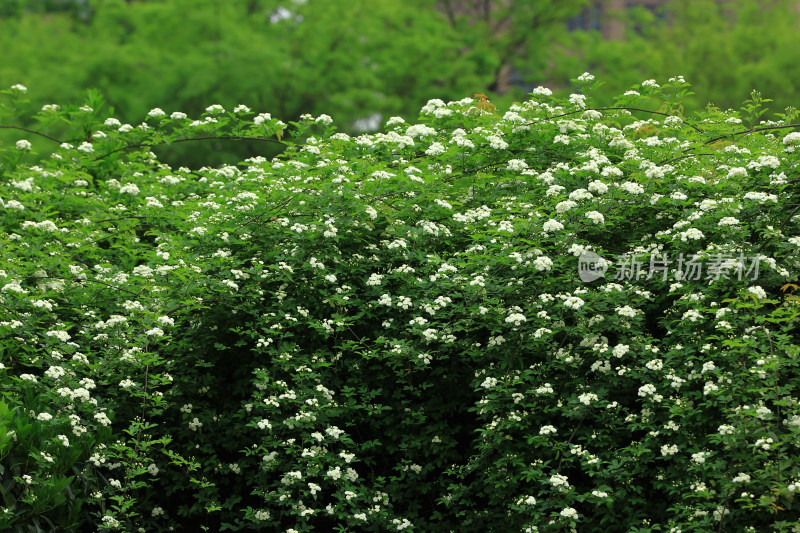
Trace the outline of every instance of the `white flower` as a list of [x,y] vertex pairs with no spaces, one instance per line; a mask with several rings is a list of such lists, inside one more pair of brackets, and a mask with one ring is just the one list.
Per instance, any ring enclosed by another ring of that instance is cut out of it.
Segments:
[[531,94],[538,96],[552,96],[552,91],[545,87],[539,86],[535,88],[534,89]]
[[646,397],[650,395],[654,395],[657,390],[655,386],[651,384],[645,384],[639,388],[638,393],[639,397]]
[[748,292],[754,295],[759,299],[763,299],[767,298],[767,294],[766,292],[762,287],[758,286],[752,286],[748,288]]
[[733,167],[728,170],[727,178],[747,177],[748,174],[746,168],[742,167]]
[[600,224],[604,223],[604,215],[596,211],[590,211],[585,214],[585,216],[591,220],[596,224]]
[[783,138],[783,143],[788,146],[795,145],[800,145],[800,132],[795,131],[788,134]]
[[749,475],[745,473],[740,473],[732,479],[733,484],[734,483],[745,483],[750,481],[751,479],[750,475]]
[[553,265],[553,261],[549,257],[545,256],[540,256],[535,259],[533,263],[535,268],[540,271],[551,270]]
[[109,426],[111,423],[111,421],[105,412],[100,412],[93,415],[94,419],[98,421],[101,425],[105,426]]
[[704,234],[700,230],[696,228],[690,228],[685,231],[680,233],[679,232],[680,241],[686,242],[689,240],[699,240],[704,238]]
[[16,142],[16,149],[20,151],[25,151],[30,150],[32,145],[29,141],[23,139]]
[[656,371],[663,369],[663,361],[660,359],[654,359],[648,362],[645,365],[648,369]]
[[551,219],[544,223],[543,227],[543,231],[547,232],[551,232],[560,230],[564,228],[563,223],[553,219]]
[[582,94],[571,94],[569,97],[569,102],[574,105],[581,108],[585,108],[586,104],[585,105],[586,96]]
[[511,171],[515,171],[520,172],[527,169],[528,167],[527,163],[523,160],[519,159],[510,159],[507,165],[507,169]]
[[494,149],[504,149],[508,147],[508,143],[503,140],[500,136],[496,135],[491,135],[486,137],[486,140],[489,141],[490,147]]
[[[590,182],[588,186],[588,190],[595,193],[602,194],[608,192],[608,185],[599,180],[595,180]],[[604,170],[607,170],[613,167],[608,167]]]
[[612,349],[612,353],[615,357],[620,358],[624,356],[625,354],[629,352],[629,346],[624,344],[618,344]]
[[433,142],[430,146],[425,152],[426,156],[427,155],[435,156],[443,154],[445,150],[444,144],[437,142]]
[[592,193],[582,188],[580,188],[573,191],[569,194],[569,199],[575,201],[579,201],[593,198]]
[[767,193],[759,191],[751,191],[744,194],[744,199],[753,200],[763,203],[768,201],[773,202],[777,202],[777,195]]
[[579,402],[585,405],[589,405],[593,402],[591,401],[596,401],[600,398],[594,393],[582,393],[578,398]]
[[734,426],[723,424],[718,427],[718,431],[720,435],[724,436],[725,435],[729,435],[734,434],[735,430]]
[[677,454],[678,450],[678,446],[674,444],[670,445],[662,445],[661,448],[661,452],[663,456],[669,456]]
[[166,114],[162,109],[158,108],[153,108],[148,112],[148,116],[153,118],[165,116]]
[[408,126],[406,131],[406,135],[412,138],[429,136],[436,134],[436,130],[433,128],[425,125],[419,124]]
[[53,416],[51,414],[44,412],[37,414],[37,420],[42,421],[48,421],[52,420]]
[[556,487],[562,486],[569,487],[568,478],[565,476],[558,474],[552,474],[549,480],[550,484]]
[[124,193],[133,195],[137,195],[140,191],[140,190],[135,184],[129,183],[120,188],[119,191],[120,193]]
[[519,313],[512,313],[506,317],[505,322],[508,323],[513,323],[514,326],[518,326],[527,320],[525,316]]
[[706,452],[699,452],[697,453],[693,453],[691,457],[693,461],[699,464],[705,463],[707,454]]
[[575,309],[579,309],[583,306],[585,302],[580,297],[570,296],[564,302],[564,306]]
[[85,142],[78,146],[77,150],[87,153],[90,153],[94,151],[93,145],[89,142]]
[[577,80],[581,82],[588,82],[586,83],[593,81],[596,77],[588,72],[584,72],[582,75],[578,76]]
[[576,510],[570,507],[567,507],[560,512],[560,515],[566,518],[577,519],[579,515],[578,514]]
[[703,317],[702,316],[702,315],[699,311],[692,309],[685,312],[682,317],[683,319],[687,319],[691,321],[692,322],[696,322]]
[[481,387],[489,389],[494,387],[497,385],[498,381],[496,378],[492,377],[488,377],[481,383]]
[[58,366],[50,366],[44,374],[53,379],[57,379],[65,375],[66,371],[62,367]]
[[560,202],[556,205],[556,211],[560,214],[562,214],[574,207],[578,205],[575,201],[568,200]]
[[334,438],[335,439],[337,439],[345,432],[336,426],[330,426],[332,427],[326,428],[325,433]]
[[640,194],[644,192],[644,188],[640,184],[633,182],[625,182],[621,184],[620,183],[619,187],[627,192],[631,194]]
[[367,286],[380,286],[382,282],[383,276],[383,275],[375,273],[372,273],[366,283]]
[[50,337],[55,337],[62,341],[62,342],[66,342],[70,340],[71,336],[65,331],[57,330],[51,330],[46,332],[46,335]]
[[10,87],[10,89],[24,93],[28,91],[27,87],[24,86],[20,84],[15,84]]

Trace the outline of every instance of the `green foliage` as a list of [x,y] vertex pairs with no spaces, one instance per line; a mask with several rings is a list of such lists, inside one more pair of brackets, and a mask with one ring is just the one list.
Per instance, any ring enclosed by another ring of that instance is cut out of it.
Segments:
[[[761,96],[755,93],[741,113],[710,109],[692,119],[681,112],[690,88],[682,78],[638,84],[608,107],[591,107],[600,83],[585,74],[574,81],[584,92],[560,99],[540,87],[524,102],[499,111],[488,97],[428,101],[415,124],[392,118],[381,133],[354,137],[337,131],[328,115],[304,115],[286,123],[243,106],[210,105],[192,118],[155,109],[126,128],[93,92],[83,106],[52,107],[25,118],[27,90],[19,85],[3,91],[0,125],[39,122],[54,154],[37,161],[26,130],[8,128],[18,140],[0,148],[0,381],[0,461],[4,528],[23,531],[60,527],[64,530],[359,531],[551,531],[792,531],[800,508],[800,401],[797,286],[800,240],[797,125],[784,122],[749,130],[741,122],[760,119]],[[280,157],[254,156],[236,165],[173,168],[152,153],[161,145],[189,145],[222,139],[281,145]],[[577,267],[589,257],[606,275],[584,282]]]
[[[153,106],[198,116],[211,101],[230,108],[245,102],[255,110],[271,112],[288,120],[296,120],[304,113],[332,115],[349,133],[377,127],[390,116],[414,117],[419,103],[435,97],[454,99],[495,87],[501,70],[515,61],[527,70],[540,70],[548,58],[543,44],[565,30],[559,23],[578,10],[585,0],[493,3],[485,14],[481,2],[464,2],[448,17],[449,2],[374,0],[303,2],[268,0],[181,0],[124,2],[120,0],[91,1],[90,16],[82,18],[71,12],[53,11],[55,6],[30,6],[13,17],[0,18],[0,46],[9,60],[0,65],[0,79],[13,80],[37,88],[36,106],[79,99],[84,90],[98,89],[121,114],[120,121],[135,124]],[[158,154],[173,165],[231,164],[263,152],[263,147],[220,140],[195,147],[173,145]]]
[[681,75],[692,80],[699,94],[685,102],[688,110],[696,111],[710,104],[723,109],[737,109],[756,87],[773,99],[772,110],[781,111],[788,106],[798,107],[799,74],[797,30],[800,15],[794,0],[672,0],[653,11],[640,7],[619,13],[629,31],[623,40],[605,40],[596,32],[574,32],[571,41],[564,45],[564,51],[554,63],[553,78],[562,81],[577,70],[589,70],[610,82],[598,95],[609,99],[626,87],[644,78],[655,78],[664,74]]

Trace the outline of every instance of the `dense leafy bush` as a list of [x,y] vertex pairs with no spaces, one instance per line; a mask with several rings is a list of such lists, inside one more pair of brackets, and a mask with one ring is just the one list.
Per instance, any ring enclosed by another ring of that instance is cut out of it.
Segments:
[[[31,165],[26,131],[15,145],[1,148],[0,354],[4,400],[0,403],[3,528],[83,530],[448,531],[797,531],[800,430],[798,308],[792,285],[800,266],[799,135],[790,115],[747,131],[739,123],[759,115],[758,98],[740,113],[709,112],[693,120],[677,114],[689,86],[680,78],[635,87],[641,97],[664,98],[664,112],[642,112],[633,93],[620,97],[613,107],[591,109],[592,76],[583,75],[581,93],[560,101],[541,88],[503,114],[485,99],[427,103],[415,125],[391,118],[384,133],[352,137],[337,132],[326,114],[287,124],[241,105],[232,111],[211,105],[198,120],[154,109],[138,127],[102,115],[97,104],[41,110],[42,128],[65,121],[73,129],[53,155]],[[151,147],[210,137],[248,137],[285,144],[283,156],[194,171],[160,164]],[[4,125],[26,97],[24,86],[5,90]]]

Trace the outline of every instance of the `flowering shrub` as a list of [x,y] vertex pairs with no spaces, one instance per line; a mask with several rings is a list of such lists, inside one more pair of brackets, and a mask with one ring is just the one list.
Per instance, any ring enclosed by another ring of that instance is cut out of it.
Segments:
[[[47,106],[36,115],[44,129],[0,150],[0,357],[4,398],[0,404],[3,528],[83,530],[445,531],[549,531],[797,531],[800,484],[799,306],[794,295],[800,258],[800,136],[790,114],[750,131],[739,126],[744,112],[709,110],[693,121],[677,113],[689,85],[681,78],[640,84],[610,107],[592,108],[593,77],[583,75],[580,93],[560,101],[541,88],[503,114],[483,101],[427,102],[416,125],[390,118],[383,133],[353,137],[338,132],[325,114],[287,125],[265,113],[211,106],[197,119],[155,108],[137,127],[104,115],[97,102],[78,107]],[[235,166],[191,170],[162,165],[151,151],[155,145],[225,137],[284,143],[284,154],[272,160],[256,157]],[[25,106],[25,87],[4,90],[3,122]],[[641,97],[663,98],[662,112],[643,112],[636,107]],[[54,138],[47,128],[70,123],[71,138]],[[58,143],[51,155],[33,160],[42,142]]]

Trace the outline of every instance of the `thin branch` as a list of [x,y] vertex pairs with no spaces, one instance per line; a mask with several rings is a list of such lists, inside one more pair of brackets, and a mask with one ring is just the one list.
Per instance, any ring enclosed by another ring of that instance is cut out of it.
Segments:
[[[709,145],[721,140],[737,136],[744,136],[754,132],[790,128],[800,128],[800,124],[791,124],[783,126],[769,126],[751,129],[719,136],[706,141],[704,144]],[[663,164],[694,156],[691,154],[685,156],[677,157],[673,159],[666,160],[658,164]],[[681,151],[684,153],[690,152],[694,150],[692,146]],[[697,155],[712,155],[706,153],[696,154]]]
[[743,135],[741,136],[747,135],[751,133],[762,131],[774,130],[779,129],[796,128],[800,128],[800,123],[796,124],[790,124],[782,126],[769,126],[754,128],[748,130],[737,132],[713,138],[705,142],[705,144],[709,144],[734,136]]
[[[587,111],[597,111],[620,110],[643,112],[646,113],[659,115],[667,117],[676,116],[668,113],[639,108],[621,106],[623,107],[614,107],[607,107],[583,109],[552,116],[545,119],[541,119],[535,122],[529,122],[528,125],[532,125],[545,120],[550,120],[560,118],[577,114],[584,113]],[[684,124],[692,128],[700,133],[705,133],[702,129],[682,119],[681,120]]]
[[118,217],[116,218],[110,218],[101,220],[91,221],[94,223],[100,223],[113,221],[117,221],[125,219],[132,219],[130,218],[139,219],[145,219],[149,217],[145,216],[129,215],[129,216]]
[[144,143],[128,145],[114,150],[96,158],[95,161],[103,159],[117,152],[143,147],[159,146],[171,144],[176,144],[181,142],[211,140],[245,140],[269,142],[286,146],[285,143],[272,138],[256,137],[228,136],[203,136],[199,137],[185,138],[155,143]]
[[41,132],[36,131],[31,129],[19,126],[7,125],[0,125],[0,128],[5,129],[14,129],[23,131],[43,137],[59,144],[63,143],[62,141],[56,138]]
[[57,276],[25,276],[20,279],[34,279],[38,280],[49,279],[54,279],[78,282],[84,282],[88,281],[101,284],[116,290],[122,291],[138,296],[139,294],[135,292],[128,290],[118,286],[112,285],[108,283],[93,279],[88,278],[84,279],[80,278],[63,277]]
[[800,205],[798,205],[788,216],[778,227],[779,231],[794,215],[799,209],[800,211]]
[[675,162],[683,159],[701,156],[708,156],[715,155],[712,153],[698,153],[696,154],[691,154],[680,156],[662,161],[658,163],[659,166],[662,165]]

